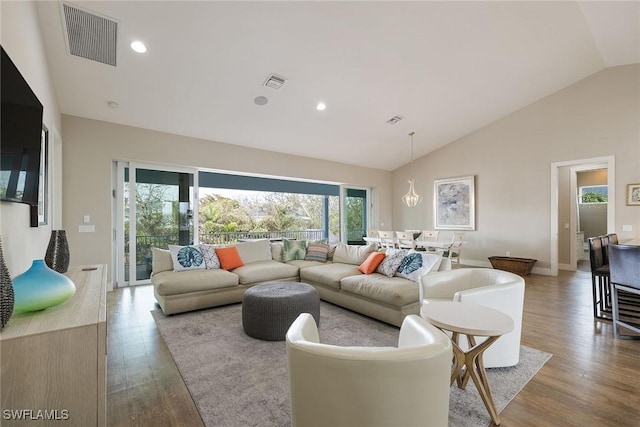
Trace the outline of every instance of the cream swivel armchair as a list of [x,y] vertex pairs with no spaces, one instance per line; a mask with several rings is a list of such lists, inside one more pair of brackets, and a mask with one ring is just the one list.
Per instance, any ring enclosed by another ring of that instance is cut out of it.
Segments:
[[287,332],[286,339],[289,378],[292,427],[387,426],[448,426],[448,421],[452,346],[448,336],[417,315],[409,315],[404,319],[399,336],[398,347],[343,347],[319,343],[318,331],[313,316],[304,312],[296,319]]
[[[510,316],[514,321],[514,327],[513,331],[502,336],[485,351],[483,360],[485,368],[515,366],[519,361],[522,320],[525,285],[524,279],[517,275],[506,271],[483,268],[463,268],[429,274],[420,277],[419,300],[421,305],[434,301],[450,300],[477,304],[498,310]],[[465,352],[468,348],[467,340],[460,340],[459,345]],[[476,337],[476,342],[483,342],[486,338]]]

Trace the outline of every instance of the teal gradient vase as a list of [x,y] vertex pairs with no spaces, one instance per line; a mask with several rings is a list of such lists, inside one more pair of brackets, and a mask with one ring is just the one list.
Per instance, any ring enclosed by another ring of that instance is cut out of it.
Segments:
[[68,277],[53,270],[48,267],[44,260],[34,260],[31,267],[26,271],[13,279],[14,295],[14,312],[22,312],[39,311],[60,304],[73,296],[76,289],[74,284]]

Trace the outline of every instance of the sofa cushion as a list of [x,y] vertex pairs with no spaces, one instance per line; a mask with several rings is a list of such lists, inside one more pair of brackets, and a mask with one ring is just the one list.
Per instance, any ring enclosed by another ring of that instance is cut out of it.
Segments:
[[207,291],[214,289],[220,289],[238,286],[238,276],[225,270],[219,269],[208,270],[204,269],[199,270],[190,270],[177,273],[170,271],[166,271],[154,274],[151,280],[157,293],[163,296],[190,293],[190,292]]
[[333,256],[333,261],[336,263],[358,265],[362,264],[370,254],[377,250],[377,245],[374,243],[365,246],[359,245],[347,245],[343,243],[338,243]]
[[232,272],[238,276],[240,284],[249,284],[266,281],[297,278],[299,269],[296,266],[282,263],[270,260],[268,261],[261,261],[250,263],[236,269]]
[[216,254],[220,260],[221,266],[224,270],[232,270],[236,268],[240,267],[244,265],[237,249],[237,247],[233,246],[227,247],[219,247],[215,248]]
[[326,262],[330,248],[329,244],[319,243],[309,243],[306,250],[306,254],[304,260],[313,261]]
[[165,271],[173,271],[173,264],[170,251],[167,249],[162,249],[153,247],[155,248],[151,248],[152,254],[152,276],[158,273]]
[[326,264],[304,268],[300,270],[300,277],[301,281],[315,283],[330,287],[336,289],[340,289],[340,280],[344,277],[360,274],[356,265],[337,263],[332,263],[330,264]]
[[236,247],[243,264],[247,264],[260,261],[268,261],[272,260],[270,241],[266,239],[264,239],[254,241],[237,243]]
[[368,275],[361,275],[345,277],[341,281],[340,285],[343,292],[355,294],[369,299],[397,307],[401,307],[413,303],[417,303],[419,299],[419,293],[418,284],[409,280],[398,277],[393,277],[389,278],[381,274],[376,273]]
[[327,263],[323,262],[317,261],[299,260],[294,260],[287,262],[287,264],[296,266],[300,269],[301,269],[313,266],[324,265]]
[[206,268],[204,257],[198,245],[191,246],[191,245],[184,246],[176,245],[169,245],[173,266],[174,271],[180,271],[202,269]]
[[304,260],[306,253],[306,240],[285,240],[283,248],[283,257],[285,263],[292,260]]

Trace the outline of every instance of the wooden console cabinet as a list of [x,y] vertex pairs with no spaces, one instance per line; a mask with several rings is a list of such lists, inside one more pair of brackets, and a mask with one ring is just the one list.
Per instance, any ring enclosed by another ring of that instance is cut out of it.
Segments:
[[0,333],[0,359],[1,363],[0,392],[0,425],[13,425],[20,426],[33,425],[106,426],[106,265],[93,265],[80,267],[72,267],[67,274],[77,287],[73,297],[61,304],[38,312],[14,314]]

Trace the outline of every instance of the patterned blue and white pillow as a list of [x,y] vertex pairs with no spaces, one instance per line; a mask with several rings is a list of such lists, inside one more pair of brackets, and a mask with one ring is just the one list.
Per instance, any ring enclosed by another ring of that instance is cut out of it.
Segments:
[[442,258],[441,254],[434,254],[415,251],[411,250],[407,254],[398,268],[395,274],[396,276],[408,279],[417,282],[419,278],[433,270],[437,270],[439,268]]
[[221,265],[220,261],[215,251],[215,246],[207,244],[201,244],[200,249],[203,255],[205,263],[206,269],[220,269]]
[[408,252],[406,249],[398,249],[388,248],[385,252],[385,257],[376,270],[376,272],[383,274],[389,277],[393,277],[395,274],[399,266],[400,266]]
[[202,269],[206,268],[205,260],[199,246],[189,246],[169,245],[174,271],[180,271]]

